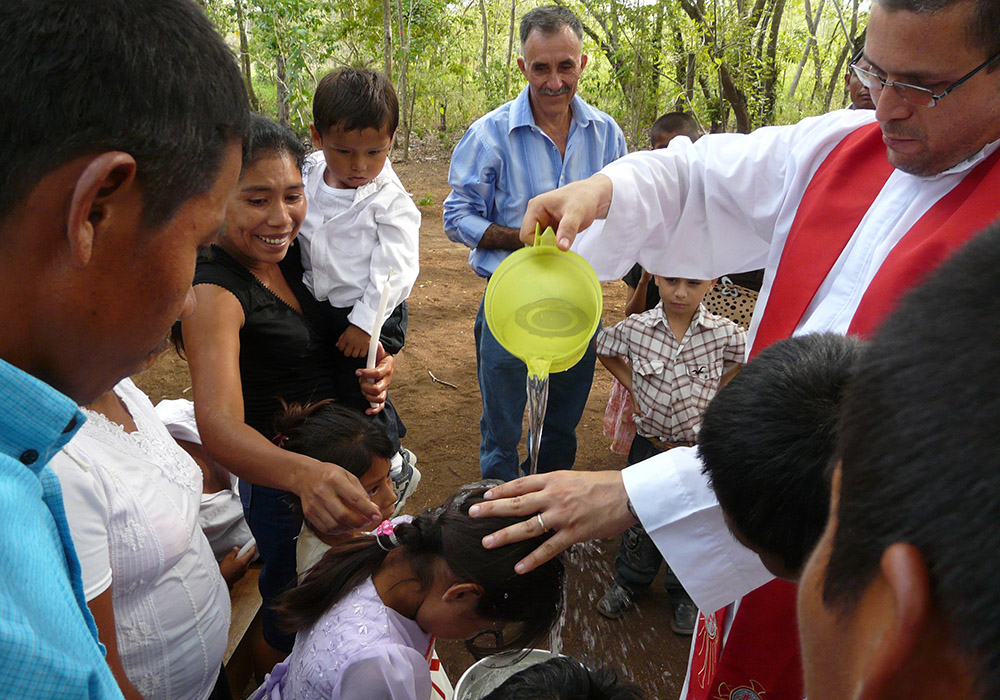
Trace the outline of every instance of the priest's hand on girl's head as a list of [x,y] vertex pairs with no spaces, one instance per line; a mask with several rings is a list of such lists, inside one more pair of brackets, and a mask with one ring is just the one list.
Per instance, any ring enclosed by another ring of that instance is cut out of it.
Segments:
[[530,516],[527,520],[489,535],[482,541],[485,548],[493,548],[539,536],[545,531],[554,531],[553,535],[514,568],[519,573],[530,571],[561,553],[573,544],[618,535],[637,522],[628,509],[628,497],[620,471],[590,472],[559,471],[546,474],[529,476],[492,488],[485,496],[490,501],[472,506],[469,512],[474,517],[505,516]]

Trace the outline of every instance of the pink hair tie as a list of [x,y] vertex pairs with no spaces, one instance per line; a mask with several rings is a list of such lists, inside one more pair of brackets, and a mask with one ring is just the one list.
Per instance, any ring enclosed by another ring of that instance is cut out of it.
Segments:
[[[381,524],[375,529],[374,533],[378,546],[384,551],[388,552],[393,548],[398,547],[400,543],[394,531],[394,524],[389,520],[383,520]],[[382,544],[381,536],[386,536],[393,547],[387,547]]]
[[273,437],[271,441],[279,448],[283,448],[288,439],[287,435],[280,433]]

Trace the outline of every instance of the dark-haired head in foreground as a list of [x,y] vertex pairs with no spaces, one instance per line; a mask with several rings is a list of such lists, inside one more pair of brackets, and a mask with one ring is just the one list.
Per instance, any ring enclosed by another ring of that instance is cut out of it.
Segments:
[[0,135],[0,260],[3,264],[0,355],[85,405],[135,369],[161,343],[172,322],[194,307],[189,295],[197,250],[221,227],[227,199],[238,175],[241,142],[248,120],[247,97],[233,56],[200,8],[189,0],[6,0],[0,4]]
[[807,694],[813,700],[854,698],[1000,698],[1000,586],[996,583],[1000,550],[1000,330],[1000,297],[995,290],[1000,258],[1000,228],[996,224],[943,265],[923,286],[912,292],[884,325],[856,367],[844,401],[839,450],[840,462],[834,477],[831,517],[821,541],[806,566],[799,594],[799,617]]
[[536,664],[515,674],[483,698],[483,700],[642,700],[643,696],[638,687],[620,681],[616,673],[605,667],[594,669],[571,657],[560,657]]
[[835,452],[840,403],[853,364],[861,353],[861,341],[830,333],[796,336],[767,347],[713,398],[705,413],[698,437],[698,449],[707,475],[735,537],[758,554],[768,570],[780,577],[795,581],[825,526],[829,505],[829,477],[826,469]]

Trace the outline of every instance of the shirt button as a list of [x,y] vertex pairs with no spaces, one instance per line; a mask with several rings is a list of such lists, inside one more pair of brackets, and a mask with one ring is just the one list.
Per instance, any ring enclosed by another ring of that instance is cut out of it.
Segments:
[[37,451],[33,449],[29,449],[20,454],[20,461],[26,465],[30,465],[37,461],[39,455]]

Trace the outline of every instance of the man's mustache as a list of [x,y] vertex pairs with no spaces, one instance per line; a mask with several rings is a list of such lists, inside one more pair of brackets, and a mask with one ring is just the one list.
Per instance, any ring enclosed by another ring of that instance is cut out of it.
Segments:
[[557,90],[552,90],[544,87],[539,89],[539,93],[543,95],[550,96],[558,96],[569,93],[570,89],[568,86],[564,86]]

